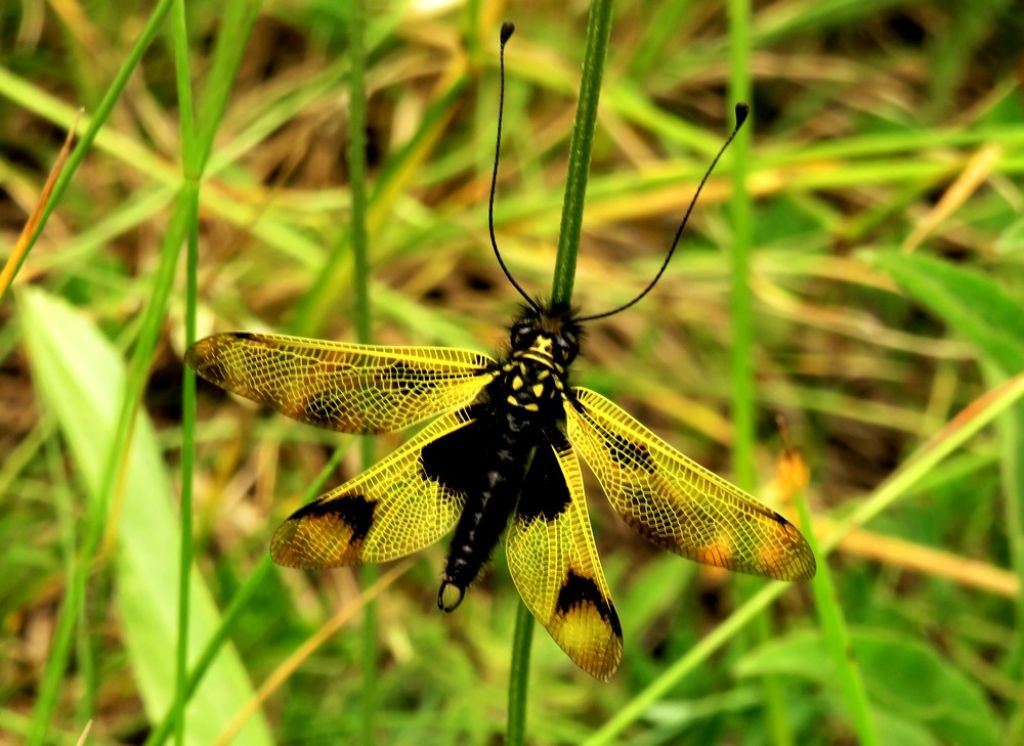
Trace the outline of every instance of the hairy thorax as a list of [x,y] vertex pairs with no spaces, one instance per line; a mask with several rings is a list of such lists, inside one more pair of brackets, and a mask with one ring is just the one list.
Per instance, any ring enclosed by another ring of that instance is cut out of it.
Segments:
[[565,366],[555,360],[552,353],[555,340],[546,334],[537,334],[529,348],[513,350],[508,361],[502,366],[501,385],[506,397],[504,403],[512,407],[535,413],[552,413],[554,407],[559,406],[567,386]]

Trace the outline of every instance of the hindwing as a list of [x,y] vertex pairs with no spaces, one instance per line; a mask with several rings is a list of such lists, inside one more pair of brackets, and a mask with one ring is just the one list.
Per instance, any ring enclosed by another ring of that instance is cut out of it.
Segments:
[[526,477],[507,539],[507,558],[512,578],[524,602],[535,618],[543,624],[556,642],[578,666],[600,680],[608,680],[618,667],[622,652],[622,631],[601,566],[590,525],[579,462],[564,435],[554,431],[550,442],[538,446]]
[[235,332],[210,336],[192,345],[185,358],[200,376],[222,388],[268,406],[295,419],[321,427],[351,433],[379,433],[399,430],[443,412],[453,411],[470,404],[493,377],[494,361],[488,356],[468,350],[442,347],[396,347],[359,345],[287,336]]
[[470,429],[474,422],[472,410],[461,410],[441,417],[376,465],[348,482],[299,509],[278,528],[271,541],[271,555],[276,564],[308,568],[343,566],[364,562],[382,562],[402,557],[433,543],[450,530],[462,511],[466,498],[461,482],[449,476],[453,471],[448,453],[451,449],[440,447]]
[[607,398],[585,388],[575,388],[565,406],[568,438],[597,477],[611,503],[629,524],[658,544],[692,560],[733,570],[783,580],[807,580],[815,575],[815,559],[809,545],[797,529],[781,515],[756,501],[753,497],[684,456]]

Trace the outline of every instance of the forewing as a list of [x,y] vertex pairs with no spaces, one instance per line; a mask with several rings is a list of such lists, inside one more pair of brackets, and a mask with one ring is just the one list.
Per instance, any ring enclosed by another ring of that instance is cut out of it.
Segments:
[[536,619],[543,624],[556,642],[578,666],[602,681],[609,679],[619,665],[622,651],[622,631],[603,573],[590,526],[579,462],[563,435],[557,433],[550,444],[544,443],[537,448],[524,484],[507,540],[507,557],[512,577],[524,602]]
[[493,377],[491,358],[472,351],[442,347],[392,347],[349,344],[296,337],[235,332],[211,336],[197,342],[186,352],[186,361],[202,377],[220,387],[270,407],[300,421],[348,433],[375,433],[395,431],[440,413],[455,410],[470,404]]
[[754,500],[751,496],[681,454],[608,399],[590,390],[579,388],[573,390],[575,401],[565,402],[568,437],[600,481],[610,502],[629,524],[661,546],[696,561],[733,570],[783,580],[807,580],[815,575],[815,558],[802,534],[781,515]]
[[271,557],[279,565],[309,568],[342,566],[365,562],[383,562],[407,555],[435,542],[452,528],[464,506],[465,496],[451,479],[443,481],[429,458],[424,459],[424,451],[433,445],[457,437],[473,425],[473,415],[466,409],[440,418],[375,466],[329,493],[299,509],[278,528],[271,541]]

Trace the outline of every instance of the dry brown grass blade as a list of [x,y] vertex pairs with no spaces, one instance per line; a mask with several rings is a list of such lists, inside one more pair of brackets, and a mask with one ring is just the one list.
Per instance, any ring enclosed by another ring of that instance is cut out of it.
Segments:
[[72,34],[89,54],[98,55],[106,49],[106,45],[102,35],[90,21],[88,12],[78,0],[49,0],[49,5],[60,19],[62,20],[67,33]]
[[980,148],[968,161],[963,171],[954,181],[936,204],[915,227],[902,244],[902,250],[908,253],[913,251],[945,220],[971,197],[981,184],[986,181],[1004,153],[1001,145],[993,143]]
[[[946,579],[963,586],[990,592],[1008,598],[1015,598],[1020,591],[1018,578],[1011,572],[984,562],[964,557],[950,552],[861,529],[852,529],[841,539],[838,548],[846,554],[876,561],[889,566],[922,573],[927,576]],[[818,515],[814,520],[816,533],[824,539],[834,532],[837,524],[832,519]]]
[[25,224],[13,249],[0,273],[0,299],[4,296],[12,283],[16,273],[29,247],[31,239],[38,225],[43,211],[57,180],[61,173],[70,151],[82,111],[80,108],[67,131],[66,137],[57,159],[47,178],[35,207]]
[[89,719],[85,725],[77,741],[76,742],[76,746],[83,746],[87,742],[90,731],[93,723],[93,719]]
[[331,619],[312,635],[273,671],[243,708],[239,710],[213,743],[213,746],[224,746],[232,741],[246,722],[262,705],[295,671],[302,663],[339,629],[354,617],[368,603],[373,600],[411,567],[413,560],[407,559],[396,565],[383,575],[353,602],[338,610]]

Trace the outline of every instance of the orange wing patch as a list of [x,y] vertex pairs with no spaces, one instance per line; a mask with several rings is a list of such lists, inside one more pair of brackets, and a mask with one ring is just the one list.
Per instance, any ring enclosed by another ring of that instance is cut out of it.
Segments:
[[677,451],[615,404],[596,392],[576,387],[573,400],[565,403],[568,437],[597,476],[610,502],[628,523],[657,544],[696,561],[732,570],[784,580],[807,580],[816,573],[815,557],[805,539],[787,519]]

